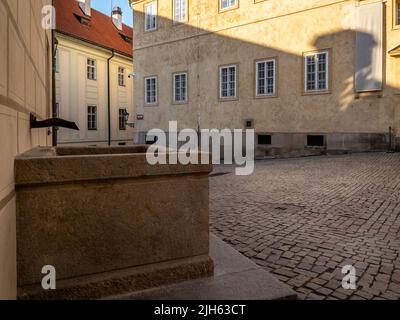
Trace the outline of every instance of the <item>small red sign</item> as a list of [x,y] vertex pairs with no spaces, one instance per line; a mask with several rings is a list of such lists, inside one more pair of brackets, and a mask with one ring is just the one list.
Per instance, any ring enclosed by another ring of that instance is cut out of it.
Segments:
[[137,114],[137,120],[144,120],[144,115],[142,114]]

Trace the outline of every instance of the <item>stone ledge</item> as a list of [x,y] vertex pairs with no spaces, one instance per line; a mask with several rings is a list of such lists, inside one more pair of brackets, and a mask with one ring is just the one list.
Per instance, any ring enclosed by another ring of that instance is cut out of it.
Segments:
[[135,293],[111,297],[108,299],[141,300],[266,300],[289,299],[296,299],[297,295],[291,288],[279,281],[267,271],[255,264],[231,247],[215,236],[211,234],[211,256],[214,262],[214,276],[212,277],[189,281],[175,285],[141,291]]
[[185,281],[189,279],[205,277],[209,276],[213,274],[213,262],[207,254],[202,256],[194,257],[166,262],[150,265],[131,268],[109,272],[96,275],[87,276],[66,280],[57,281],[57,290],[44,291],[40,285],[35,285],[20,287],[18,289],[18,300],[38,300],[61,299],[66,300],[97,299],[126,292],[132,292],[149,288]]

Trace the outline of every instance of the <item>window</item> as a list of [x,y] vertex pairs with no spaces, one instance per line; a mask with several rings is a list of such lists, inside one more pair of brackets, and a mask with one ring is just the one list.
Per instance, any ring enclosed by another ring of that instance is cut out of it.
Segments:
[[145,78],[145,101],[147,105],[157,104],[157,77],[153,76],[151,77],[149,77]]
[[308,135],[307,138],[307,146],[320,147],[324,146],[324,143],[325,139],[323,135]]
[[238,1],[240,0],[220,0],[220,10],[223,10],[237,7],[238,5]]
[[156,30],[157,26],[157,2],[155,1],[152,2],[145,5],[145,31],[149,31]]
[[121,67],[119,67],[118,70],[118,82],[119,86],[125,86],[125,69]]
[[237,66],[235,65],[231,65],[229,66],[224,66],[220,67],[220,99],[229,99],[236,98],[237,94],[236,92],[237,90]]
[[396,0],[395,7],[395,23],[396,25],[400,25],[400,0]]
[[96,68],[96,60],[88,58],[87,61],[87,78],[90,80],[96,80],[97,75]]
[[313,92],[328,91],[328,52],[319,52],[321,53],[310,54],[305,56],[305,92]]
[[88,130],[97,130],[97,107],[95,106],[88,106]]
[[187,0],[174,0],[173,4],[174,6],[173,8],[174,12],[173,17],[174,15],[174,22],[183,22],[187,21]]
[[126,117],[128,114],[127,115],[127,110],[124,108],[120,108],[119,111],[119,130],[126,130],[126,125],[127,121]]
[[258,134],[258,145],[271,145],[272,143],[272,139],[271,135],[260,134],[259,136]]
[[187,102],[187,73],[177,73],[173,75],[173,97],[174,97],[173,101],[176,103],[182,103]]
[[257,61],[256,64],[256,96],[258,97],[267,96],[271,96],[275,95],[276,89],[276,62],[274,58],[269,60]]
[[247,119],[244,121],[244,125],[246,129],[252,129],[254,127],[254,123],[253,119]]

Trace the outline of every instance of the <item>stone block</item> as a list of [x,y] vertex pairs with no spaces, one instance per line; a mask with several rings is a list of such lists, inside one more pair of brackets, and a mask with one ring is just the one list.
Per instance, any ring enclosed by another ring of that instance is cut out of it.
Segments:
[[[212,169],[212,165],[166,165],[152,166],[147,163],[145,151],[147,146],[120,148],[38,148],[17,157],[16,162],[18,283],[20,297],[63,298],[87,298],[88,291],[97,297],[104,292],[103,287],[108,286],[107,294],[116,294],[118,290],[132,291],[146,288],[146,281],[138,282],[139,278],[148,278],[147,287],[169,283],[177,282],[212,274],[213,265],[209,255],[209,188],[208,175]],[[57,279],[61,286],[54,292],[43,293],[40,286],[42,277],[41,270],[46,264],[56,267]]]

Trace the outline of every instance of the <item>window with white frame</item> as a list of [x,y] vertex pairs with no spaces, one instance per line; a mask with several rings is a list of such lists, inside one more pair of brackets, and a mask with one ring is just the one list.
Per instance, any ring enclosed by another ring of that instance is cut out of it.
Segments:
[[220,67],[220,99],[229,99],[236,98],[237,94],[237,66],[235,65],[230,65],[228,66],[224,66]]
[[96,80],[97,75],[96,68],[96,60],[89,58],[87,60],[87,78],[90,80]]
[[118,82],[119,86],[125,86],[125,69],[122,67],[118,67]]
[[95,106],[88,106],[87,113],[88,118],[88,122],[87,124],[88,130],[97,130],[97,107]]
[[119,111],[119,130],[124,131],[122,130],[126,130],[126,125],[127,121],[126,116],[127,116],[127,112],[126,108],[120,108]]
[[188,11],[187,5],[187,1],[189,0],[174,0],[173,3],[173,8],[174,12],[173,16],[174,18],[174,22],[183,22],[187,21],[187,9]]
[[219,0],[220,2],[220,9],[223,10],[235,7],[238,5],[238,1],[240,0]]
[[328,86],[329,80],[329,55],[327,51],[321,52],[310,54],[305,55],[305,92],[313,92],[326,91],[330,88]]
[[149,31],[157,29],[157,1],[153,1],[145,5],[144,9],[145,13],[145,31]]
[[187,102],[187,73],[177,73],[173,75],[173,95],[174,99],[173,99],[175,103],[182,103]]
[[147,105],[157,104],[157,77],[155,76],[151,76],[153,77],[149,77],[145,78],[145,101]]
[[256,61],[256,96],[262,97],[263,96],[271,96],[275,95],[276,89],[276,59],[267,59],[269,60]]

